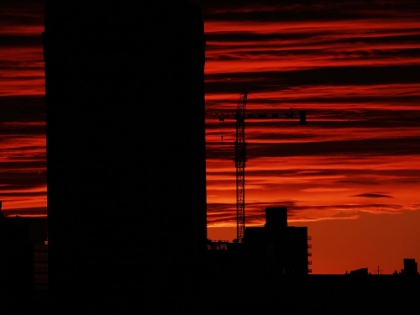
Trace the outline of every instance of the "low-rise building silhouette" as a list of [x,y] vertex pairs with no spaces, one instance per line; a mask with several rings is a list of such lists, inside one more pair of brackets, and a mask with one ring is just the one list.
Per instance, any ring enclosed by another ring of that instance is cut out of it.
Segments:
[[245,243],[247,256],[255,262],[261,264],[265,264],[274,268],[278,268],[281,274],[307,275],[309,270],[307,265],[311,262],[308,259],[309,254],[308,249],[308,238],[307,227],[295,227],[287,225],[287,207],[280,207],[278,208],[266,208],[266,223],[264,227],[250,227],[246,229],[245,236]]
[[368,268],[361,268],[354,270],[350,271],[350,275],[359,276],[365,276],[369,275]]
[[278,207],[276,208],[266,208],[266,224],[262,227],[247,227],[245,231],[244,243],[229,243],[225,241],[217,241],[208,243],[209,257],[209,261],[216,262],[208,265],[208,268],[215,270],[215,264],[219,264],[225,273],[230,268],[233,273],[245,272],[249,274],[254,274],[258,277],[263,276],[260,272],[281,275],[307,275],[310,271],[308,265],[312,263],[308,258],[311,254],[308,250],[309,247],[307,227],[300,227],[288,226],[287,221],[287,207]]
[[401,274],[401,275],[406,276],[415,276],[419,275],[418,270],[418,265],[415,259],[409,258],[405,258],[404,261],[404,269],[402,269]]

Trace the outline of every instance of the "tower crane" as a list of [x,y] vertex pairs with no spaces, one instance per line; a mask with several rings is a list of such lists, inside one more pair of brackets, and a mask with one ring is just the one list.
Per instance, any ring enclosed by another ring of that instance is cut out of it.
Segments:
[[[291,109],[282,116],[275,113],[268,114],[266,113],[262,113],[246,114],[246,105],[248,96],[248,92],[243,92],[238,102],[235,114],[219,114],[219,120],[223,122],[225,118],[234,118],[236,121],[235,126],[236,130],[235,147],[235,155],[234,160],[236,171],[236,208],[237,230],[237,237],[236,239],[238,243],[243,243],[245,232],[245,170],[247,158],[246,155],[245,128],[245,119],[253,118],[260,119],[267,118],[271,119],[287,117],[288,118],[295,118],[297,117]],[[300,124],[306,124],[306,111],[300,111]],[[210,114],[209,117],[213,117]]]
[[245,230],[245,169],[246,159],[245,136],[245,110],[247,99],[247,92],[244,92],[241,96],[237,106],[236,115],[236,129],[235,152],[236,181],[236,204],[237,226],[237,238],[238,242],[242,243],[244,238]]

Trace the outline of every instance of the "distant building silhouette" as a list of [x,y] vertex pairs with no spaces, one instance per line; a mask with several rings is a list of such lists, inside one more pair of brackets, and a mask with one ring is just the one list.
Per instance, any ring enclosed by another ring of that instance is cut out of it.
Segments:
[[160,292],[176,286],[175,293],[190,290],[194,275],[195,263],[206,250],[206,208],[204,86],[205,39],[201,10],[185,1],[163,0],[149,0],[128,4],[115,1],[98,4],[92,1],[52,1],[46,0],[45,31],[43,35],[46,79],[48,219],[50,287],[51,291],[98,288],[103,289],[148,286],[147,292]]
[[207,244],[207,250],[210,251],[226,251],[229,249],[230,243],[229,241],[223,240],[213,241],[209,240]]
[[308,238],[307,227],[295,227],[287,225],[287,207],[280,207],[278,208],[266,208],[266,223],[264,227],[247,227],[245,234],[245,242],[247,249],[247,255],[253,259],[260,262],[264,262],[271,266],[279,269],[281,274],[307,275],[309,270],[307,265],[311,262],[308,259]]
[[264,227],[247,227],[245,233],[244,243],[229,243],[225,241],[216,241],[208,243],[209,257],[209,263],[208,268],[217,270],[215,266],[219,263],[219,272],[255,274],[256,277],[265,277],[269,274],[284,275],[307,275],[310,271],[308,265],[312,262],[308,260],[309,251],[307,227],[298,227],[288,226],[287,221],[287,207],[279,207],[277,208],[266,208],[266,223]]
[[408,276],[417,276],[419,275],[418,270],[418,265],[415,259],[409,258],[405,258],[404,261],[404,268],[401,272],[401,275]]
[[365,276],[369,275],[368,268],[361,268],[354,270],[350,271],[350,275],[359,276]]

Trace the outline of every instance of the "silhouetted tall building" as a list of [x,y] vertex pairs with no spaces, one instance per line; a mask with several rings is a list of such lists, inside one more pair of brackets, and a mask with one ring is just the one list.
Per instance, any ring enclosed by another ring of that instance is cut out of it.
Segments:
[[103,289],[148,286],[148,291],[168,289],[171,285],[182,291],[182,285],[189,289],[194,273],[195,262],[206,249],[205,127],[204,114],[204,77],[205,43],[201,10],[185,1],[163,0],[148,0],[130,4],[115,1],[98,4],[93,1],[47,1],[44,40],[46,80],[49,258],[50,288],[75,290],[91,288]]
[[47,271],[42,273],[40,271],[41,267],[46,265],[38,259],[38,249],[46,247],[45,241],[47,237],[47,222],[46,218],[14,217],[5,217],[1,210],[2,203],[0,200],[0,291],[4,292],[16,290],[28,291],[36,289],[41,289],[41,284],[45,284],[48,276]]

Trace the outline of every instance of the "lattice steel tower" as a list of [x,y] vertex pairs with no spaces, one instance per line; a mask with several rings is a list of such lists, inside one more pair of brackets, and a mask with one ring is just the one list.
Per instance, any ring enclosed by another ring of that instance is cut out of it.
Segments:
[[237,106],[236,117],[236,130],[235,153],[236,181],[236,199],[237,221],[237,242],[242,243],[244,239],[245,229],[245,174],[246,154],[245,131],[245,110],[247,99],[247,92],[244,92],[241,96]]

